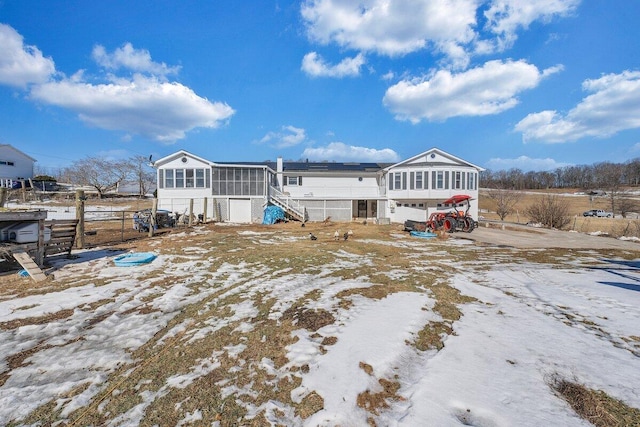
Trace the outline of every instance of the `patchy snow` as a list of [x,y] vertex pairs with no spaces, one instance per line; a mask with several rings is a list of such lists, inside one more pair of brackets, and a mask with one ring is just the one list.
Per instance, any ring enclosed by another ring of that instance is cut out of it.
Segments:
[[[261,313],[256,303],[262,296],[273,300],[265,319],[278,322],[288,308],[315,291],[315,297],[305,302],[305,308],[331,312],[336,321],[313,332],[301,328],[293,332],[296,342],[285,347],[288,362],[279,370],[271,359],[245,361],[246,343],[240,342],[211,350],[208,357],[199,358],[188,370],[170,375],[158,390],[149,390],[150,378],[140,380],[136,405],[110,419],[109,426],[135,426],[143,420],[148,407],[174,389],[182,389],[221,366],[221,356],[237,362],[230,372],[252,363],[277,379],[295,375],[302,382],[291,394],[291,400],[298,403],[314,392],[322,398],[325,407],[303,420],[289,404],[273,400],[259,406],[246,401],[258,395],[251,382],[239,385],[225,380],[216,383],[223,398],[234,395],[252,417],[262,414],[275,425],[314,426],[365,425],[371,414],[356,404],[359,393],[381,391],[380,379],[399,382],[398,396],[375,416],[377,425],[404,426],[482,425],[491,426],[587,425],[548,386],[555,374],[601,390],[635,407],[640,407],[640,262],[600,258],[596,252],[547,265],[525,262],[504,250],[490,259],[477,257],[483,250],[468,241],[448,240],[435,247],[399,234],[392,241],[362,240],[366,245],[390,245],[410,252],[411,267],[405,270],[393,267],[379,273],[399,282],[417,272],[451,272],[440,279],[476,301],[458,306],[463,316],[452,324],[454,333],[445,337],[442,350],[418,351],[412,343],[425,324],[442,320],[434,309],[435,297],[429,292],[399,292],[377,299],[351,294],[348,307],[339,306],[338,294],[375,285],[367,277],[343,278],[337,273],[374,264],[373,256],[350,252],[348,246],[328,252],[334,260],[308,274],[252,263],[222,263],[214,272],[206,269],[208,250],[188,245],[181,255],[161,255],[151,264],[126,271],[113,265],[117,250],[78,251],[78,259],[59,261],[56,277],[78,282],[74,287],[0,300],[0,323],[13,322],[54,315],[51,321],[0,329],[0,380],[0,426],[9,420],[20,420],[44,403],[52,401],[63,417],[89,404],[104,388],[110,374],[120,367],[133,362],[131,353],[155,337],[157,348],[179,339],[186,345],[200,345],[206,337],[229,325],[239,338],[253,330],[251,320]],[[187,318],[167,327],[174,318],[196,303],[207,321],[196,322]],[[207,407],[186,411],[177,425],[196,424],[204,418]],[[267,239],[270,233],[242,232],[241,237]],[[224,317],[217,308],[221,300],[236,296],[236,303],[224,305]],[[276,233],[270,236],[271,243],[297,238]],[[452,263],[453,252],[469,256],[463,264]],[[11,358],[19,352],[28,353],[19,365]],[[64,395],[80,386],[83,390],[69,398]],[[322,345],[323,338],[334,338],[334,345]]]

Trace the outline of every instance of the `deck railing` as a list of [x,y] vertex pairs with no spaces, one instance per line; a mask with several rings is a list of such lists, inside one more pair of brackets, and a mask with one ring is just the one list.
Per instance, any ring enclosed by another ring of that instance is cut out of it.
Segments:
[[307,221],[307,215],[305,207],[293,199],[288,195],[282,192],[276,188],[270,185],[269,190],[269,201],[275,205],[279,206],[287,213],[294,218],[303,222]]

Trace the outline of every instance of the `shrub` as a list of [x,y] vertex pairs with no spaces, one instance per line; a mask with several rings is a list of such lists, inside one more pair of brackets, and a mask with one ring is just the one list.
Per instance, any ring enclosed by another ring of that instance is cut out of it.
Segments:
[[46,175],[37,175],[32,179],[33,181],[52,182],[57,182],[57,180],[53,177]]
[[549,194],[540,198],[538,202],[531,205],[527,208],[525,212],[532,222],[539,223],[547,227],[560,229],[566,226],[570,223],[571,219],[569,212],[569,206],[567,201],[555,195]]

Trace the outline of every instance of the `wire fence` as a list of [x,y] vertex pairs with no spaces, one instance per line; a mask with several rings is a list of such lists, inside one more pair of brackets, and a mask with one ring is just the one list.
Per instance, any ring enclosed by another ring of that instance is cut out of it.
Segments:
[[[138,210],[105,211],[103,210],[86,210],[84,222],[84,246],[89,247],[97,245],[112,244],[144,238],[148,236],[149,227],[153,226],[150,220],[150,211],[145,212]],[[178,218],[165,217],[158,215],[154,229],[154,233],[162,233],[178,227],[186,227],[188,224]]]

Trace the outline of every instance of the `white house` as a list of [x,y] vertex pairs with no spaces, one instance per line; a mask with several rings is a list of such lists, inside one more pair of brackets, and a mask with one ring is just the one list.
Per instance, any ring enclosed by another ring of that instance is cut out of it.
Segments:
[[4,187],[11,188],[14,182],[21,180],[26,180],[34,177],[34,164],[36,160],[19,150],[8,144],[0,144],[0,187]]
[[188,212],[193,203],[193,212],[214,220],[244,223],[261,222],[264,208],[267,204],[280,205],[290,217],[304,221],[322,221],[329,217],[334,221],[369,220],[381,223],[402,222],[408,219],[422,221],[438,208],[439,203],[455,194],[465,194],[472,197],[469,214],[477,220],[478,176],[481,168],[436,148],[395,164],[314,162],[285,162],[280,158],[275,162],[212,162],[182,150],[156,161],[153,165],[157,170],[157,195],[159,208],[181,213]]

